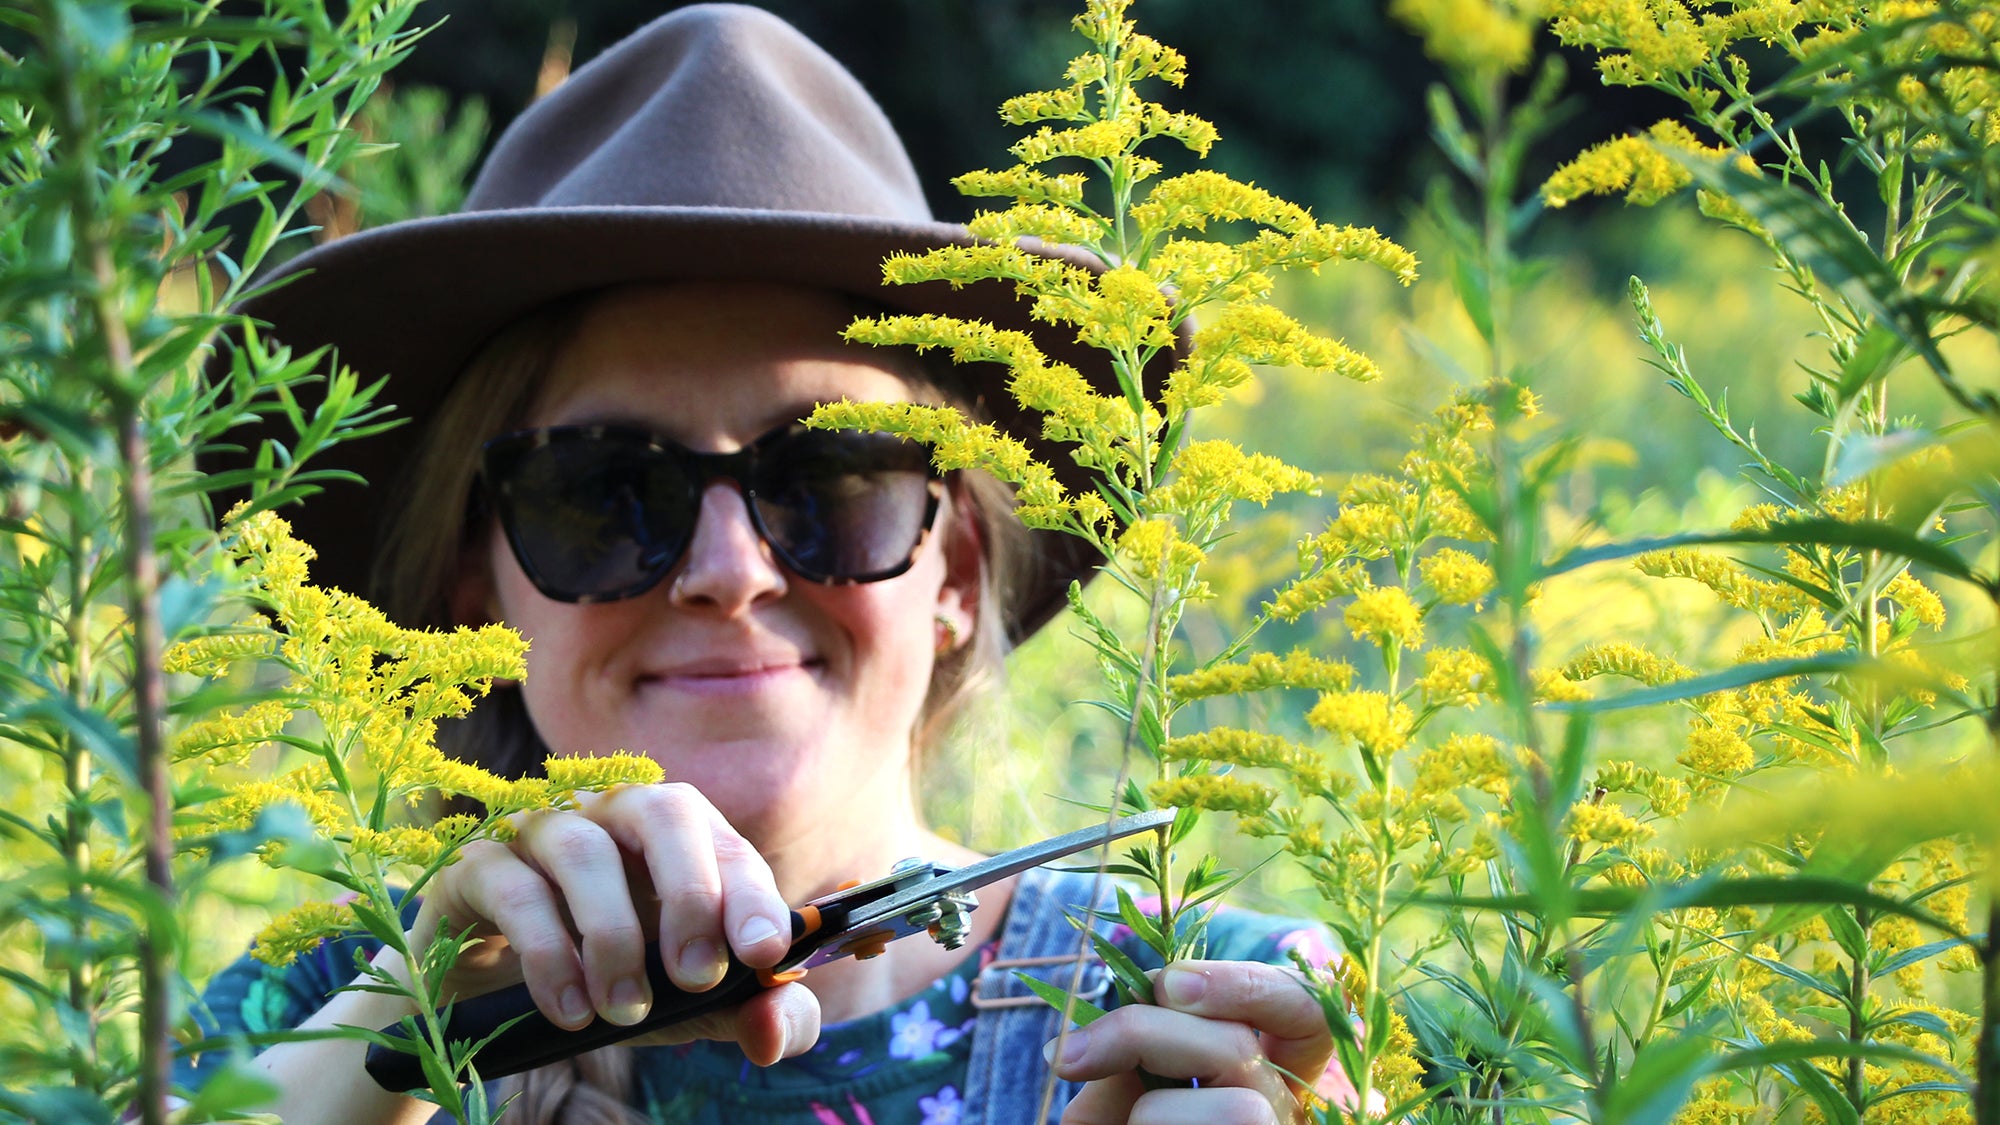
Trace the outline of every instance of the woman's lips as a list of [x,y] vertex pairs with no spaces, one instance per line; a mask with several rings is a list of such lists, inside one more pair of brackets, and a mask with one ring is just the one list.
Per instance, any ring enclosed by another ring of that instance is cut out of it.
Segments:
[[712,697],[749,695],[781,687],[797,678],[813,675],[819,666],[817,660],[756,665],[751,667],[694,667],[661,672],[641,677],[641,683],[691,695]]

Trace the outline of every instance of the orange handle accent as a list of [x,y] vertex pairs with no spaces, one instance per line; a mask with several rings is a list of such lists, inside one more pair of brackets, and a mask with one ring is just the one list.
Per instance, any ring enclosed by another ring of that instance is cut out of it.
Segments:
[[803,979],[807,974],[807,970],[803,968],[796,968],[779,972],[771,969],[761,969],[758,973],[759,982],[765,987],[769,988]]

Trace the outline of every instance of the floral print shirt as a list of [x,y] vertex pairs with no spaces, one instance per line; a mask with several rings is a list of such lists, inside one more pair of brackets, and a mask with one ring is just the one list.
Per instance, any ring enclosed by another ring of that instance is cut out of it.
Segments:
[[[764,1069],[751,1065],[734,1044],[702,1041],[677,1046],[636,1049],[634,1103],[658,1125],[957,1125],[977,1010],[970,1000],[980,971],[994,958],[996,943],[990,943],[925,990],[887,1011],[823,1027],[817,1044],[807,1052]],[[200,1021],[211,1035],[296,1027],[326,1002],[332,991],[355,977],[355,950],[370,951],[370,944],[348,939],[328,943],[282,970],[245,957],[216,976],[204,994]],[[1225,908],[1210,922],[1209,945],[1211,958],[1286,963],[1294,947],[1314,963],[1324,964],[1334,956],[1323,930],[1303,922]],[[184,1064],[178,1078],[195,1087],[221,1060],[213,1052],[195,1064]],[[1111,938],[1143,962],[1144,948],[1121,926]],[[1042,1060],[1031,1060],[1038,1077]]]

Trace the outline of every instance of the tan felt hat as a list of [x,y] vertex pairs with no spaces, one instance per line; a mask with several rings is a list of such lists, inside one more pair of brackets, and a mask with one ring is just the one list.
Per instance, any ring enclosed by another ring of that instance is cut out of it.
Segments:
[[[517,119],[500,137],[460,212],[363,231],[302,254],[273,274],[289,282],[246,303],[245,310],[295,350],[330,345],[363,377],[390,376],[383,397],[414,425],[337,447],[314,465],[353,471],[372,483],[369,489],[337,482],[287,515],[320,555],[315,575],[329,584],[366,591],[385,500],[456,375],[484,341],[515,319],[553,300],[593,289],[640,281],[743,280],[797,284],[853,294],[894,309],[973,317],[1034,334],[1050,357],[1073,364],[1105,393],[1118,393],[1104,354],[1077,344],[1072,330],[1030,322],[1029,305],[1006,284],[884,286],[880,266],[886,255],[975,241],[963,227],[933,219],[906,152],[879,106],[838,62],[774,15],[737,4],[702,4],[668,13],[604,52]],[[1010,634],[1023,639],[1061,610],[1069,581],[1087,577],[1098,559],[1079,539],[1037,531],[1038,558],[1009,614]],[[1025,417],[1004,389],[1004,369],[965,370],[980,410],[1038,450],[1073,489],[1091,486],[1063,449],[1041,443],[1039,418]],[[1072,247],[1036,249],[1097,270],[1103,263]]]

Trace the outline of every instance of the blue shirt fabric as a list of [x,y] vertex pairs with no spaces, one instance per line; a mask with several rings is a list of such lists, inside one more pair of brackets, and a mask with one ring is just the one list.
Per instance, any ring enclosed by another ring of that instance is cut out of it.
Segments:
[[[1003,1089],[985,1091],[976,1125],[1027,1125],[1046,1069],[1039,1047],[1053,1031],[1055,1014],[1044,1009],[1005,1016],[974,1006],[974,993],[1024,992],[1005,970],[982,974],[1001,952],[995,941],[979,949],[933,985],[888,1010],[823,1027],[818,1042],[805,1053],[764,1069],[751,1065],[734,1044],[702,1041],[678,1046],[635,1049],[634,1103],[652,1122],[671,1125],[975,1125],[968,1113],[968,1069],[981,1020],[1014,1030],[994,1056],[991,1042],[984,1062]],[[210,1036],[288,1029],[299,1025],[356,975],[356,955],[367,957],[378,947],[374,940],[354,937],[329,942],[281,969],[245,957],[218,974],[205,990],[198,1020]],[[1209,957],[1286,964],[1292,949],[1321,964],[1333,956],[1324,931],[1311,923],[1224,908],[1209,923]],[[1058,948],[1048,918],[1034,939],[1013,938],[1008,958],[1072,952],[1077,935],[1059,915],[1073,912],[1086,878],[1032,873],[1017,893],[1066,931]],[[219,1051],[182,1064],[177,1079],[193,1088],[222,1061]],[[1158,963],[1123,926],[1099,926],[1101,931],[1142,964]],[[1102,966],[1095,966],[1090,984],[1102,981]],[[1068,965],[1055,978],[1067,981]],[[1056,1098],[1056,1115],[1067,1097]]]

